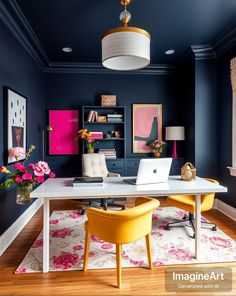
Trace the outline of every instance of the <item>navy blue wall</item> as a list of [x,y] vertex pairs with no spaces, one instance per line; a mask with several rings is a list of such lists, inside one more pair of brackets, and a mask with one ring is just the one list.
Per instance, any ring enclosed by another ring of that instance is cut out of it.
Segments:
[[195,60],[195,163],[198,170],[198,175],[204,177],[211,176],[213,179],[218,177],[219,149],[218,141],[219,143],[219,122],[218,118],[219,110],[217,87],[217,74],[216,59]]
[[[30,160],[32,161],[36,161],[40,159],[40,136],[39,129],[44,121],[44,79],[43,72],[10,32],[0,20],[0,38],[1,42],[0,51],[0,136],[0,165],[3,165],[3,154],[4,150],[3,135],[4,124],[3,103],[3,86],[8,86],[27,97],[27,145],[34,144],[37,148]],[[15,189],[10,189],[5,192],[0,190],[0,235],[24,212],[27,206],[16,205],[16,198]]]
[[223,194],[219,197],[222,201],[227,203],[236,208],[236,177],[230,175],[227,166],[232,166],[232,91],[230,79],[230,59],[236,56],[236,46],[219,58],[218,65],[219,85],[220,107],[219,120],[220,124],[219,135],[220,135],[218,143],[220,149],[219,160],[219,176],[222,184],[228,187],[228,194]]
[[[83,105],[95,105],[99,104],[100,94],[113,94],[117,95],[117,104],[121,106],[126,106],[127,153],[126,157],[140,157],[143,155],[132,154],[131,147],[132,130],[131,113],[131,103],[159,103],[163,105],[163,127],[167,125],[185,124],[180,115],[180,111],[183,107],[178,95],[175,75],[144,75],[106,74],[46,74],[46,109],[78,109]],[[66,175],[71,175],[78,174],[78,157],[68,156],[58,156],[54,157],[48,156],[47,159],[53,167]],[[163,138],[165,137],[163,128]],[[63,167],[68,168],[66,171]]]

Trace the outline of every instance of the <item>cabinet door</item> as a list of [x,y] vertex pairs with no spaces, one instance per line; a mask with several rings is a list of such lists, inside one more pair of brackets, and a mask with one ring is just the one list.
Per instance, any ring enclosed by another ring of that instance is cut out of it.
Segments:
[[122,159],[107,159],[106,162],[108,171],[111,172],[120,174],[122,177],[124,174],[124,160]]
[[127,159],[126,166],[126,175],[129,176],[137,176],[138,169],[139,165],[140,159]]

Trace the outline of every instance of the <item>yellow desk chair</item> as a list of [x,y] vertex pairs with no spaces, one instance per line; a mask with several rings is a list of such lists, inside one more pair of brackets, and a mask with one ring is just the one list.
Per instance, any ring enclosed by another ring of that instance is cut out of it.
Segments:
[[[181,223],[185,222],[189,224],[189,226],[191,226],[193,230],[193,234],[192,238],[195,238],[194,213],[195,211],[195,197],[191,195],[177,195],[175,196],[168,196],[167,201],[168,205],[177,207],[189,212],[189,216],[185,215],[183,218],[183,220],[179,221],[171,222],[166,225],[166,229],[170,231],[170,226]],[[210,193],[201,196],[201,212],[204,212],[210,210],[213,206],[215,193]],[[205,222],[201,221],[202,225],[206,224],[212,226],[211,230],[215,231],[217,230],[216,225],[213,224],[209,222]],[[204,178],[207,180],[214,183],[219,184],[219,182],[215,180],[207,178]]]
[[116,245],[116,256],[117,278],[117,285],[119,289],[121,286],[121,264],[122,244],[129,243],[144,237],[145,235],[149,268],[152,269],[152,262],[151,249],[150,234],[152,226],[152,211],[157,208],[160,204],[158,200],[146,197],[138,197],[135,202],[135,207],[121,211],[105,211],[101,209],[89,208],[87,211],[88,220],[85,224],[86,235],[85,239],[84,262],[84,271],[87,270],[88,259],[90,238],[92,234],[99,237],[105,241]]

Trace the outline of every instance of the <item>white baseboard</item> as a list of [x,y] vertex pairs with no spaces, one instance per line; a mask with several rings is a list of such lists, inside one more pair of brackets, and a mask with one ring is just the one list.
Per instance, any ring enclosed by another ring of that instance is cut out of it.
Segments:
[[215,199],[214,203],[214,207],[212,208],[216,209],[233,220],[236,221],[236,208],[233,207],[229,205],[218,199]]
[[34,215],[42,205],[43,204],[43,200],[42,199],[38,199],[29,207],[28,207],[26,211],[9,227],[0,237],[0,257],[14,240],[21,231]]

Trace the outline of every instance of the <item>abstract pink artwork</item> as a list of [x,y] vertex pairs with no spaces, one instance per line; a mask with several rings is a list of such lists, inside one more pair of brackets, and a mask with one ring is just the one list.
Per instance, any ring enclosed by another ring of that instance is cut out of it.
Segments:
[[146,145],[150,142],[157,139],[162,140],[162,104],[133,104],[133,141],[132,145],[133,149],[133,153],[151,153],[151,149]]
[[52,127],[52,131],[49,132],[49,155],[65,155],[78,154],[78,140],[76,139],[78,130],[78,110],[49,110],[49,125]]

